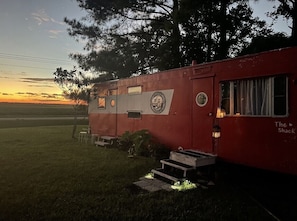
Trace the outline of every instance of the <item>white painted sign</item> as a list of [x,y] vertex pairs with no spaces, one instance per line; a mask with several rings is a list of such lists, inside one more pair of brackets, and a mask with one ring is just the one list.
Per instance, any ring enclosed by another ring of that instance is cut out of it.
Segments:
[[275,122],[275,126],[277,129],[278,133],[291,134],[296,134],[296,128],[293,127],[295,126],[291,123],[289,123],[278,121]]

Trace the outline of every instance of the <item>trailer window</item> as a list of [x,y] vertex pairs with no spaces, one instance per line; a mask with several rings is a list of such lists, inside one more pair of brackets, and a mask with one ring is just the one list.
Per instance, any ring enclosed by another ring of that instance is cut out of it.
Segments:
[[139,111],[128,111],[128,118],[137,118],[137,119],[141,118],[141,112]]
[[106,98],[104,97],[99,97],[98,100],[98,108],[103,109],[107,108],[106,107]]
[[274,96],[273,100],[274,106],[274,114],[277,115],[286,115],[287,113],[287,80],[285,76],[279,76],[274,78]]
[[128,87],[128,93],[129,95],[134,94],[141,94],[142,90],[142,87],[140,86],[131,86],[133,87]]
[[225,110],[226,114],[230,114],[230,82],[225,82],[221,83],[221,108],[223,108]]
[[286,76],[276,76],[278,77],[261,78],[245,80],[228,81],[220,83],[221,93],[221,109],[224,109],[227,115],[234,115],[257,116],[278,116],[287,115],[287,80]]

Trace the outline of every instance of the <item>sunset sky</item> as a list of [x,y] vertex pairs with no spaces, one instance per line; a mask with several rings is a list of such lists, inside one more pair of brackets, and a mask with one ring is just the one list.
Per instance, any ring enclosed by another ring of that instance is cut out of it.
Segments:
[[[53,81],[53,73],[57,67],[62,67],[66,69],[71,69],[76,64],[68,58],[69,53],[82,52],[83,44],[76,41],[68,35],[67,30],[68,26],[63,22],[64,17],[73,18],[81,18],[85,13],[78,7],[78,3],[74,0],[1,0],[0,5],[0,102],[26,102],[49,103],[62,103],[67,101],[61,95],[61,90]],[[258,16],[263,19],[267,18],[265,13],[271,9],[275,3],[272,3],[265,0],[262,0],[257,3],[251,3],[254,7],[254,13]],[[288,25],[285,21],[281,20],[272,27],[278,31],[290,32]]]
[[69,36],[66,30],[68,27],[63,21],[64,17],[73,18],[79,18],[83,16],[83,13],[74,0],[1,0],[0,5],[0,90],[0,101],[43,102],[66,102],[61,95],[61,90],[53,81],[53,73],[57,67],[62,67],[66,69],[71,69],[75,63],[68,58],[69,53],[82,51],[83,45],[77,42]]

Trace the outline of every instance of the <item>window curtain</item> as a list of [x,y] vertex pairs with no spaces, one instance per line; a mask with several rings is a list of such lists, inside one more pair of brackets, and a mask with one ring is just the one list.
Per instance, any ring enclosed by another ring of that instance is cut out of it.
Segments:
[[235,114],[238,113],[242,115],[270,115],[269,102],[269,98],[268,94],[269,90],[269,81],[268,77],[263,79],[245,80],[236,81],[235,84],[235,97],[236,99]]

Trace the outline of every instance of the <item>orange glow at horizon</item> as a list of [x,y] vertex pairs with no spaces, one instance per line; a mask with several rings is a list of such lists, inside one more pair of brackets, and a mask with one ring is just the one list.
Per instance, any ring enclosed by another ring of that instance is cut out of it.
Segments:
[[53,100],[39,99],[41,100],[33,99],[22,99],[10,98],[8,97],[4,98],[0,96],[0,103],[33,103],[31,104],[35,103],[50,104],[58,104],[73,105],[73,101],[69,100]]
[[67,99],[63,96],[62,91],[53,81],[48,80],[45,78],[40,78],[40,80],[37,78],[20,79],[14,78],[0,78],[0,102],[17,103],[33,103],[56,104],[73,104],[73,101]]
[[[13,103],[28,103],[57,104],[74,105],[75,103],[74,101],[65,97],[62,90],[59,86],[54,83],[54,81],[49,78],[23,78],[19,79],[15,78],[5,78],[0,76],[0,102]],[[86,102],[80,102],[85,103]]]

